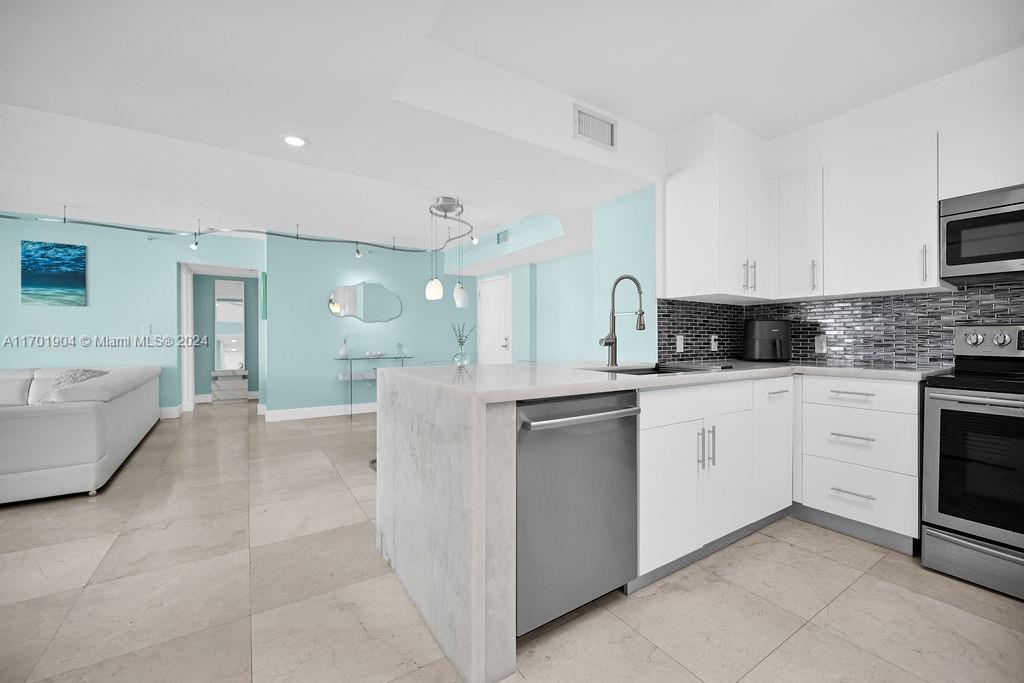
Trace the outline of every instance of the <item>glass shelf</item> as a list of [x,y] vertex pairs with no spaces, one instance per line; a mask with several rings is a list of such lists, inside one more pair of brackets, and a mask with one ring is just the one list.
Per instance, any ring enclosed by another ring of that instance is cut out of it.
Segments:
[[349,387],[349,393],[350,419],[353,415],[354,389],[355,382],[359,381],[376,382],[375,372],[372,377],[354,377],[352,363],[356,361],[401,361],[401,365],[404,367],[405,361],[414,358],[410,355],[368,356],[364,356],[332,357],[337,361],[344,361],[349,363],[349,370],[347,374],[347,379],[342,379],[339,374],[338,381],[347,383]]

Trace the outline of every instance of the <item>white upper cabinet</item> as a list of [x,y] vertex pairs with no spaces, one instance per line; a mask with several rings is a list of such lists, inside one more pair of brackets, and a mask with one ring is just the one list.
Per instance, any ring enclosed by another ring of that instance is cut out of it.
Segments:
[[773,216],[778,199],[773,196],[773,184],[763,180],[757,170],[743,163],[716,159],[687,169],[668,177],[665,184],[665,296],[671,298],[691,298],[716,301],[736,302],[774,297],[777,287],[777,221]]
[[824,172],[824,260],[827,270],[824,280],[824,294],[831,296],[864,293],[921,290],[938,287],[937,141],[934,132],[847,159],[826,164]]
[[779,193],[778,211],[779,235],[778,298],[795,298],[821,296],[824,270],[822,210],[823,194],[821,166],[781,177],[778,181]]
[[939,200],[1016,185],[1024,183],[1024,128],[1019,120],[990,121],[985,124],[963,125],[942,129],[939,134]]

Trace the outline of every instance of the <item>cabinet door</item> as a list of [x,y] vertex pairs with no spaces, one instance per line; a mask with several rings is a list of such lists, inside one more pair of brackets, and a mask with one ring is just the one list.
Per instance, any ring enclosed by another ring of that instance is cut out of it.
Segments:
[[758,512],[752,495],[753,479],[751,472],[753,438],[752,421],[752,410],[705,419],[708,468],[704,490],[705,502],[704,508],[705,524],[704,543],[717,539],[758,519]]
[[778,297],[779,271],[779,181],[775,179],[766,181],[756,181],[750,195],[747,218],[747,241],[750,265],[748,296],[771,299]]
[[1024,183],[1024,129],[1017,118],[997,117],[982,124],[953,126],[939,132],[939,199],[945,199]]
[[822,291],[823,265],[822,182],[822,167],[815,167],[805,171],[779,178],[779,298],[793,298],[820,295]]
[[665,184],[665,240],[665,296],[674,298],[715,293],[718,286],[719,183],[717,161],[712,161],[680,172],[667,178]]
[[[752,295],[750,290],[751,278],[749,267],[750,255],[748,244],[748,216],[756,202],[752,202],[751,194],[754,187],[750,170],[741,164],[725,162],[719,165],[719,221],[718,244],[718,292],[725,295],[748,297]],[[707,254],[708,258],[714,258],[715,254]]]
[[852,158],[826,164],[824,171],[824,258],[827,268],[823,292],[829,296],[862,293],[921,289],[938,286],[937,143],[935,134],[929,134]]
[[702,501],[702,481],[707,473],[701,464],[702,419],[648,429],[639,430],[638,483],[638,575],[643,575],[691,552],[703,546]]
[[793,457],[793,421],[794,389],[792,376],[754,381],[754,395],[753,422],[754,446],[750,471],[750,488],[752,499],[752,507],[758,520],[789,506],[793,501],[792,469]]

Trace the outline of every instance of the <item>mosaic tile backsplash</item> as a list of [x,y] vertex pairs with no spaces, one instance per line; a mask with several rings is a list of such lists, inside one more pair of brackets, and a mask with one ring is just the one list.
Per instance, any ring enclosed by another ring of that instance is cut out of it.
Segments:
[[[823,359],[814,352],[814,335],[826,334],[828,341],[827,359],[854,362],[888,362],[906,366],[953,362],[953,328],[955,324],[1024,324],[1024,282],[970,285],[949,292],[759,304],[744,306],[658,299],[658,353],[660,362],[700,362],[736,358],[742,355],[743,321],[747,319],[784,319],[793,321],[793,360]],[[675,337],[678,333],[686,336],[685,350],[677,353]],[[711,335],[718,335],[719,351],[711,351]]]

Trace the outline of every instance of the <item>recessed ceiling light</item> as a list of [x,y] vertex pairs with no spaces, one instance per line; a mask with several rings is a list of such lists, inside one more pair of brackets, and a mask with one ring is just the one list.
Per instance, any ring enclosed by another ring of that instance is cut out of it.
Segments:
[[303,147],[307,145],[308,141],[304,138],[298,136],[290,135],[285,135],[280,139],[286,144],[290,146],[297,147]]

